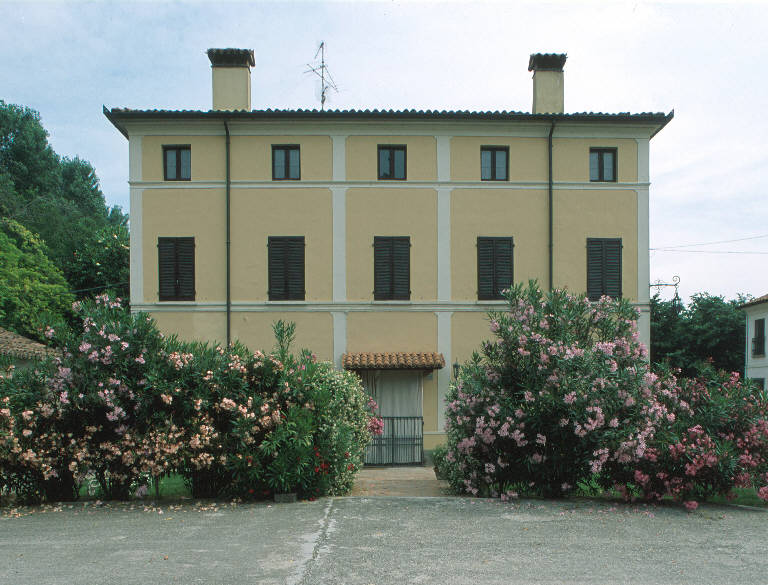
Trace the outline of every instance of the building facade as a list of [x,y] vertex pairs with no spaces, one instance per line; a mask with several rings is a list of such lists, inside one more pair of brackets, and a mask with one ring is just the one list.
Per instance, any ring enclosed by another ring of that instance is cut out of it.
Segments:
[[443,442],[443,401],[453,373],[450,364],[467,359],[489,334],[486,313],[504,306],[500,291],[511,284],[536,279],[544,287],[564,287],[596,297],[606,293],[631,299],[640,313],[641,340],[649,343],[649,143],[673,114],[565,114],[563,107],[563,55],[535,54],[528,63],[533,75],[533,112],[499,112],[250,110],[251,50],[212,49],[213,109],[209,111],[103,110],[129,142],[129,178],[131,197],[131,306],[152,315],[162,329],[191,340],[240,340],[253,349],[273,347],[271,324],[279,318],[297,323],[297,344],[342,367],[358,370],[386,416],[417,417],[423,421],[425,449]]
[[755,381],[761,388],[766,388],[766,380],[768,376],[768,356],[766,356],[766,322],[768,318],[768,295],[764,295],[746,303],[741,307],[744,312],[746,321],[745,376]]

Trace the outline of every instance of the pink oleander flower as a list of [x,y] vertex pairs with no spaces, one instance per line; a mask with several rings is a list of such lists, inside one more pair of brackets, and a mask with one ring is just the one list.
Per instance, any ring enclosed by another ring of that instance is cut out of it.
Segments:
[[47,326],[44,334],[46,338],[51,339],[53,338],[55,334],[55,330],[49,326]]
[[565,398],[563,399],[566,404],[573,404],[576,400],[576,393],[572,391],[563,397]]
[[695,511],[698,507],[698,502],[690,500],[689,501],[685,501],[684,504],[685,508],[690,512],[691,512]]

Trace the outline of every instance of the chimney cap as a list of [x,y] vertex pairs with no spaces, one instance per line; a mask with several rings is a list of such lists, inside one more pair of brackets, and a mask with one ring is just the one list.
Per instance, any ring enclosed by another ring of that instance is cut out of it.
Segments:
[[528,70],[531,71],[562,71],[568,54],[548,53],[535,53],[530,55]]
[[245,66],[255,66],[254,51],[251,49],[221,48],[211,48],[206,51],[212,66],[234,67]]

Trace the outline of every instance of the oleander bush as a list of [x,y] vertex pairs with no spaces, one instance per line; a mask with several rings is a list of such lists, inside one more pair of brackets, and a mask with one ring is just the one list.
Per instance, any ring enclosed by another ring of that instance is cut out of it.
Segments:
[[697,380],[678,380],[670,372],[652,373],[636,330],[637,313],[626,300],[603,298],[594,303],[560,289],[544,294],[533,281],[526,286],[518,285],[506,292],[510,310],[489,314],[492,341],[487,341],[463,367],[447,398],[448,477],[454,490],[474,495],[508,498],[523,494],[563,497],[577,489],[618,489],[628,496],[671,497],[691,503],[708,495],[728,493],[733,486],[756,484],[767,497],[765,398],[751,387],[709,371]]
[[156,479],[175,472],[182,475],[196,497],[264,497],[276,492],[295,491],[305,498],[349,490],[377,420],[356,375],[336,371],[331,364],[318,362],[307,350],[294,357],[290,352],[294,326],[280,322],[276,323],[277,351],[271,354],[253,353],[237,342],[226,348],[202,343],[184,343],[173,337],[164,340],[152,319],[142,314],[131,314],[116,301],[104,296],[74,306],[80,322],[77,329],[55,331],[49,328],[44,335],[61,346],[64,357],[41,364],[37,370],[3,374],[0,383],[0,491],[25,501],[76,499],[86,476],[95,476],[106,499],[128,499],[148,474]]

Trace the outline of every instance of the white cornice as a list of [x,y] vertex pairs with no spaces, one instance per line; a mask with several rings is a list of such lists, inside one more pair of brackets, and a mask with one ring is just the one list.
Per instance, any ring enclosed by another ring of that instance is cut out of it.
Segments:
[[[303,181],[288,182],[284,181],[258,181],[233,180],[230,187],[234,189],[300,189],[365,188],[388,189],[416,189],[420,188],[431,189],[499,189],[503,190],[538,189],[547,189],[549,184],[545,181],[507,182],[467,181],[411,181],[399,182],[369,181],[353,182]],[[649,187],[649,183],[625,182],[555,182],[553,187],[557,190],[632,190]],[[226,185],[225,180],[219,181],[187,181],[183,182],[145,181],[129,181],[129,186],[149,189],[170,189],[174,190],[222,188]]]

